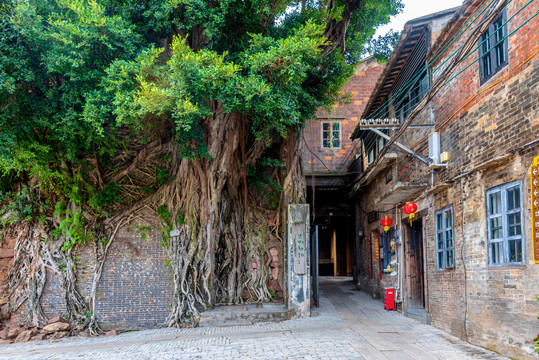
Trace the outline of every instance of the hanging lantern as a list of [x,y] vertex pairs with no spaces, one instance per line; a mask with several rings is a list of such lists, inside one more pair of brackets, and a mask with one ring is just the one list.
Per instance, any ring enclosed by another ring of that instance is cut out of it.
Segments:
[[410,222],[410,226],[412,226],[412,221],[415,217],[415,213],[417,210],[417,206],[415,203],[411,202],[407,202],[404,206],[403,208],[403,212],[408,215],[409,215]]
[[383,226],[384,226],[384,230],[386,233],[388,232],[390,227],[393,223],[393,221],[390,217],[386,216],[381,220],[380,224]]

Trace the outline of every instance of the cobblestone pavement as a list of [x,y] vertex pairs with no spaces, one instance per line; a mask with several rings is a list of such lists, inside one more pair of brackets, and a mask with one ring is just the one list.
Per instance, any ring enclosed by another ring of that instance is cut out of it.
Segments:
[[278,323],[265,323],[245,326],[213,327],[189,329],[173,329],[169,328],[126,333],[113,337],[83,338],[71,338],[54,341],[31,342],[22,344],[4,345],[0,347],[0,359],[107,359],[213,359],[375,359],[505,359],[499,355],[471,345],[433,327],[422,324],[399,313],[384,310],[381,302],[354,288],[350,278],[322,278],[321,306],[315,310],[318,314],[310,318],[286,321]]

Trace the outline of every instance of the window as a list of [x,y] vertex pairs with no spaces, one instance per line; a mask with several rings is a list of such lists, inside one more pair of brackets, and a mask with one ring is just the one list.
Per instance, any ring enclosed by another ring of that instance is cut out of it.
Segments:
[[393,179],[393,171],[391,167],[390,167],[386,174],[386,184],[389,184]]
[[436,215],[436,222],[437,266],[438,270],[443,270],[455,267],[454,252],[454,240],[453,217],[452,207],[447,207],[435,213]]
[[520,182],[509,183],[492,189],[487,191],[487,209],[488,221],[487,226],[489,245],[489,262],[492,267],[519,265],[524,265],[524,245],[522,231],[522,186]]
[[394,105],[396,107],[395,114],[402,124],[406,120],[408,116],[418,103],[422,100],[426,93],[428,86],[428,80],[427,71],[424,69],[418,77],[414,72],[414,77],[411,79],[416,79],[413,84],[408,87],[399,97],[395,102]]
[[341,139],[340,122],[336,121],[337,122],[322,122],[322,148],[341,148]]
[[[388,266],[396,261],[395,254],[395,245],[394,247],[395,239],[395,232],[394,228],[390,228],[387,233],[382,231],[380,239],[380,249],[381,263],[382,269],[386,269]],[[391,245],[393,241],[393,246]]]
[[481,37],[481,41],[479,47],[480,55],[480,75],[481,83],[485,82],[501,69],[507,62],[508,56],[508,39],[503,37],[507,36],[506,15],[506,9],[504,9],[497,19],[490,25],[488,29]]
[[382,149],[387,143],[387,140],[381,137],[376,137],[376,138],[368,140],[366,145],[368,148],[367,152],[368,164],[372,163],[376,158]]
[[376,156],[376,146],[372,146],[368,151],[368,164],[372,163],[375,160]]

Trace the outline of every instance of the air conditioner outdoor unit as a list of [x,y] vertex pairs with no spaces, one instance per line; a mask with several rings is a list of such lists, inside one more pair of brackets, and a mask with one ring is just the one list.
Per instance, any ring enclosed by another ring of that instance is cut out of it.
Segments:
[[447,164],[442,164],[440,158],[441,151],[441,147],[440,132],[432,132],[429,136],[428,143],[429,141],[429,158],[433,161],[429,164],[429,168],[434,169],[442,168],[447,166]]

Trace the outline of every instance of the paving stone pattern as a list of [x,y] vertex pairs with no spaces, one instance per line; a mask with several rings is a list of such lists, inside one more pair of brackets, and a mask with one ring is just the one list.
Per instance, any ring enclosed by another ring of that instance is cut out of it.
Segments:
[[244,326],[214,327],[187,329],[173,329],[169,328],[126,333],[113,337],[85,338],[71,338],[54,341],[47,341],[0,346],[0,359],[24,360],[43,359],[130,359],[279,359],[477,359],[505,359],[499,355],[471,345],[436,328],[422,324],[399,313],[384,311],[381,301],[372,299],[369,295],[355,289],[350,278],[321,278],[321,307],[316,309],[313,317],[276,323],[263,323]]

